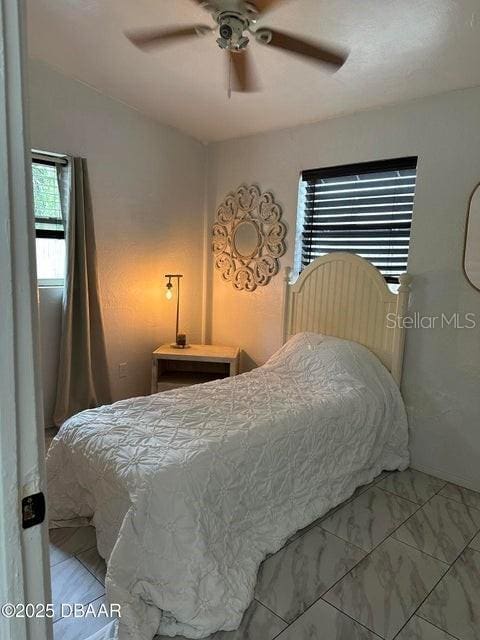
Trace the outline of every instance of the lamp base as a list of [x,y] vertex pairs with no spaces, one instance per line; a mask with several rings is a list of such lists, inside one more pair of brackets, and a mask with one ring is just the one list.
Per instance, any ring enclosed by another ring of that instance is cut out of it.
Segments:
[[176,343],[172,343],[169,345],[173,348],[179,349],[183,349],[190,348],[190,344],[180,345]]

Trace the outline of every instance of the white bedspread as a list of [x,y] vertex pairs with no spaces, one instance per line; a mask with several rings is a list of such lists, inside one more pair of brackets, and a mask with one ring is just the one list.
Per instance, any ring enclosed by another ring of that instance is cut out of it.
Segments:
[[367,483],[383,470],[404,469],[409,463],[407,425],[402,399],[390,374],[368,350],[357,344],[311,334],[300,334],[291,339],[266,365],[237,377],[145,397],[130,399],[79,414],[66,421],[52,445],[47,458],[50,519],[57,524],[91,517],[96,528],[99,553],[108,561],[106,588],[109,600],[123,605],[119,637],[134,640],[151,640],[155,633],[201,638],[219,630],[235,630],[252,598],[258,567],[267,554],[277,551],[292,534],[350,496],[358,485]]

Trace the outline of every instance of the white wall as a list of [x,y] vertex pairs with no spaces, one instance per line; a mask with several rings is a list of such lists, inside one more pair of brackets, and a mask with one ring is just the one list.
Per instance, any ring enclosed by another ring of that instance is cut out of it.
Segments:
[[[174,339],[175,306],[164,298],[164,274],[171,271],[184,273],[180,327],[196,342],[201,338],[201,310],[205,148],[199,143],[173,129],[159,125],[127,107],[74,80],[65,77],[38,61],[30,61],[30,114],[32,147],[86,157],[88,161],[94,210],[100,282],[111,384],[115,399],[148,393],[149,389],[151,351],[159,344]],[[52,368],[56,355],[57,337],[50,327],[43,330],[43,365],[45,378],[46,426],[50,426],[52,399]],[[58,297],[41,295],[43,324],[54,322],[58,309]],[[122,379],[118,378],[118,364],[128,362],[128,376]],[[57,310],[44,306],[57,304]]]
[[[408,335],[403,390],[408,407],[412,438],[411,445],[413,465],[480,490],[480,294],[468,284],[462,272],[462,258],[468,198],[480,177],[480,88],[436,96],[395,107],[366,112],[293,129],[210,145],[208,163],[208,208],[211,224],[216,207],[226,194],[243,183],[257,183],[265,190],[271,190],[282,205],[288,228],[289,251],[282,261],[282,267],[293,263],[293,256],[298,180],[302,169],[405,156],[419,155],[418,182],[413,225],[409,269],[415,279],[411,310],[426,315],[476,312],[479,328],[472,330],[438,329],[432,330],[411,330]],[[209,258],[211,306],[209,312],[210,336],[214,343],[239,344],[247,353],[243,366],[263,363],[280,344],[282,276],[278,274],[271,284],[252,293],[237,292],[213,272]]]

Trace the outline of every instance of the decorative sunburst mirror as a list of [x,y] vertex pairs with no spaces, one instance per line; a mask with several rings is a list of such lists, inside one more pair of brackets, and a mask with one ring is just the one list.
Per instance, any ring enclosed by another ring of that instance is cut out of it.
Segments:
[[257,186],[242,186],[233,194],[228,194],[216,211],[216,221],[213,227],[213,251],[215,258],[215,266],[221,273],[223,279],[232,283],[236,290],[254,291],[259,286],[266,286],[279,269],[279,259],[286,251],[285,239],[286,233],[285,224],[281,221],[282,211],[280,206],[275,202],[272,194],[268,192],[262,193]]

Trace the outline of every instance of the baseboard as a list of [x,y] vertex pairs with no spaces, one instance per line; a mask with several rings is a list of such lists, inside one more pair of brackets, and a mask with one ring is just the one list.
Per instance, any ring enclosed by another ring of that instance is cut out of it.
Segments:
[[479,483],[471,480],[470,479],[447,472],[445,470],[423,465],[415,464],[415,463],[410,466],[414,469],[427,474],[435,476],[447,482],[449,482],[480,493],[480,487]]

